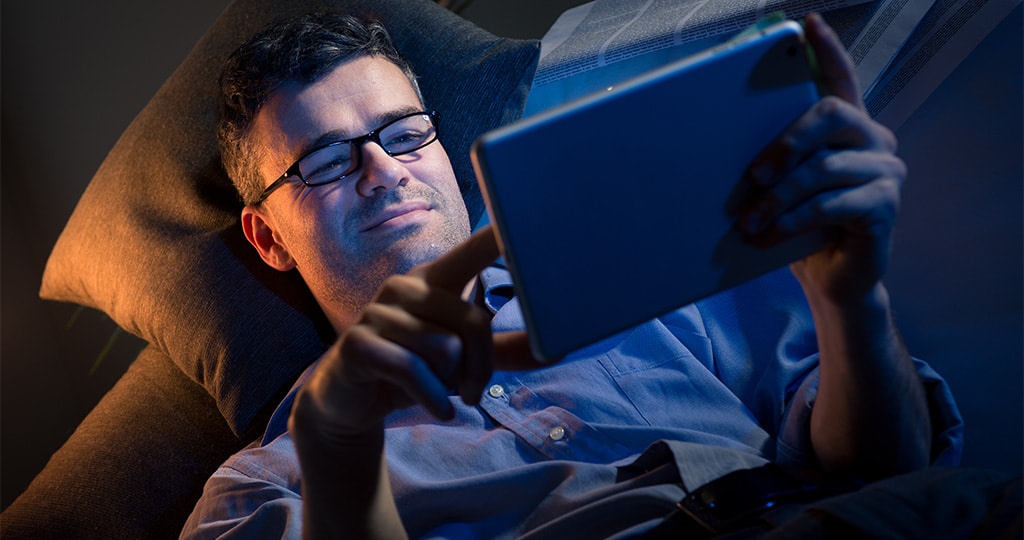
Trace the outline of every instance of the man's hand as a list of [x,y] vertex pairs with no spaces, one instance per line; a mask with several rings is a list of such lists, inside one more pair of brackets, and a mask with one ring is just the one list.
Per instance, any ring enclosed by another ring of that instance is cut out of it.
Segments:
[[749,168],[750,179],[764,190],[764,195],[738,222],[748,232],[755,243],[770,245],[805,231],[824,228],[832,232],[828,247],[790,266],[806,294],[814,320],[820,356],[820,382],[810,421],[810,439],[819,465],[827,470],[840,471],[870,479],[920,468],[929,463],[931,428],[923,386],[892,321],[887,291],[881,281],[888,265],[893,227],[899,204],[899,193],[906,174],[905,166],[894,154],[897,142],[891,132],[871,119],[865,110],[853,66],[838,38],[817,14],[805,19],[805,29],[826,83],[833,93],[812,107],[760,154]]
[[449,400],[450,389],[457,388],[464,402],[477,404],[495,366],[505,369],[521,369],[539,366],[530,353],[525,331],[491,335],[489,313],[461,298],[470,281],[499,255],[497,240],[488,226],[437,260],[413,268],[408,274],[390,277],[353,327],[348,328],[325,354],[296,398],[289,424],[303,474],[304,538],[402,538],[406,535],[391,495],[384,452],[383,418],[398,409],[420,404],[442,420],[455,414]]
[[490,313],[462,298],[464,290],[474,277],[498,257],[499,251],[494,233],[488,226],[440,258],[412,269],[405,275],[395,275],[386,280],[374,300],[366,307],[357,323],[347,330],[323,357],[304,390],[316,405],[315,420],[321,435],[343,438],[360,435],[368,430],[379,429],[384,417],[395,410],[419,404],[441,419],[449,419],[455,414],[448,397],[456,387],[462,399],[470,405],[477,404],[495,366],[495,352],[502,368],[532,367],[525,332],[491,335]]
[[825,249],[793,264],[791,269],[810,294],[821,294],[834,301],[864,298],[880,280],[888,265],[893,225],[899,207],[900,189],[906,175],[905,165],[894,155],[897,140],[890,131],[870,118],[863,103],[853,66],[837,36],[817,14],[811,14],[805,21],[806,36],[816,55],[826,85],[834,94],[823,99],[803,115],[760,154],[749,167],[749,178],[766,193],[740,220],[740,225],[758,245],[771,245],[812,229],[827,228],[834,232],[831,244]]

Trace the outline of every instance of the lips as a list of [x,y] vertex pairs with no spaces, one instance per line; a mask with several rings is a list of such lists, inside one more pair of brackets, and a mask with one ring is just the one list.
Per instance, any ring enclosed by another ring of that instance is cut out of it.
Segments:
[[396,204],[387,207],[372,216],[370,220],[361,228],[360,232],[366,232],[385,224],[397,218],[419,211],[430,211],[431,205],[424,201],[407,201]]

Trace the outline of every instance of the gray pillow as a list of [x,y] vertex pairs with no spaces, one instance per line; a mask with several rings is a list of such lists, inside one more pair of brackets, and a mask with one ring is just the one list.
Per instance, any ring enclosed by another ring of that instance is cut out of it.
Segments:
[[483,213],[483,204],[468,157],[471,142],[482,133],[519,117],[537,64],[538,42],[497,38],[428,0],[316,1],[237,0],[225,11],[120,138],[91,181],[54,248],[44,273],[40,296],[102,309],[126,330],[145,339],[167,354],[187,375],[205,387],[236,434],[244,433],[255,415],[333,339],[331,328],[296,272],[280,273],[266,267],[243,237],[239,220],[240,202],[222,168],[215,141],[217,78],[226,56],[251,34],[272,20],[319,10],[346,12],[383,22],[420,77],[427,106],[441,113],[441,139],[450,155],[473,222]]

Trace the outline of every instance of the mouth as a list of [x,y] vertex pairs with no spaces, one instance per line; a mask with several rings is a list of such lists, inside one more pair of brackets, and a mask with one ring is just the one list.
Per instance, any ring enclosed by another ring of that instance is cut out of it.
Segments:
[[411,223],[418,222],[420,218],[432,209],[430,204],[424,201],[407,201],[387,207],[373,216],[360,230],[360,232],[367,232],[378,229],[385,229],[401,227]]

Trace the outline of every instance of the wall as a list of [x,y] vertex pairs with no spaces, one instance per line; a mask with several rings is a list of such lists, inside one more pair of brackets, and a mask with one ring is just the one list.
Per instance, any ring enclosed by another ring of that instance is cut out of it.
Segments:
[[124,129],[175,68],[224,7],[228,0],[189,0],[170,2],[134,2],[125,0],[33,2],[18,0],[2,3],[0,34],[2,38],[2,209],[2,283],[0,420],[0,498],[5,508],[25,486],[141,350],[143,342],[121,332],[103,313],[38,299],[37,293],[46,258],[88,181]]
[[1020,4],[956,69],[897,132],[900,139],[899,153],[910,168],[895,235],[895,251],[888,278],[896,319],[911,352],[934,366],[950,383],[966,421],[965,465],[999,468],[1021,474],[1023,457],[1024,399],[1022,395],[1024,328],[1022,301],[1024,293],[1024,205],[1022,164],[1024,113],[1022,109],[1022,8]]

